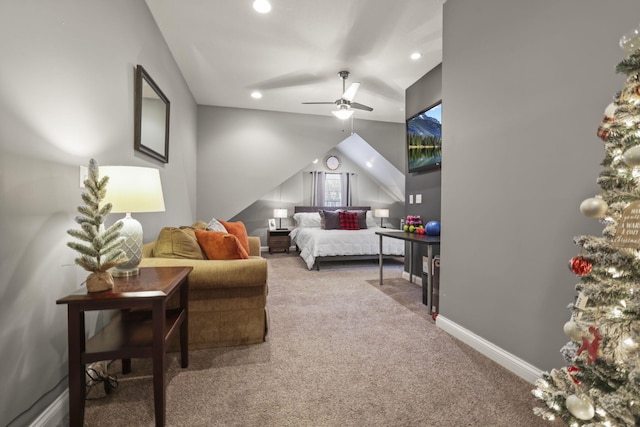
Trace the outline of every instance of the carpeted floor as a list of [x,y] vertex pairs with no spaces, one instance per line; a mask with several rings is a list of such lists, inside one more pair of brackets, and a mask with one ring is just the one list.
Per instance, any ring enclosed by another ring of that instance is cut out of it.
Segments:
[[[392,262],[385,265],[385,286],[379,287],[377,263],[362,263],[327,265],[320,271],[309,271],[296,254],[265,254],[269,264],[269,298],[270,332],[266,343],[251,346],[194,351],[190,353],[190,368],[180,369],[177,354],[170,354],[167,378],[167,424],[171,426],[479,426],[553,426],[532,415],[532,408],[537,405],[530,392],[532,386],[437,328],[421,301],[421,288],[401,279],[402,264]],[[112,363],[110,371],[118,376],[119,388],[106,398],[86,402],[85,426],[149,426],[154,424],[151,367],[150,361],[134,359],[132,374],[121,376],[119,362]]]

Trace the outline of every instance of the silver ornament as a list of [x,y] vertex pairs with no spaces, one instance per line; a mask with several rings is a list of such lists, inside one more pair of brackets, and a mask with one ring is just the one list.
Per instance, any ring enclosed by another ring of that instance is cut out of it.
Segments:
[[603,200],[599,198],[594,198],[585,199],[580,205],[580,211],[586,216],[590,218],[603,218],[606,214],[608,207],[607,203]]
[[595,414],[595,411],[593,406],[590,402],[579,397],[575,395],[570,395],[566,400],[565,404],[568,411],[575,417],[581,420],[589,420],[593,418]]
[[630,148],[623,154],[622,158],[625,164],[626,164],[630,167],[640,166],[640,145],[637,145]]

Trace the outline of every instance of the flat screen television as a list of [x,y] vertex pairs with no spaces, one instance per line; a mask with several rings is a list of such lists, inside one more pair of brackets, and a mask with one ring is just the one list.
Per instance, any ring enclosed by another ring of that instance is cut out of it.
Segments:
[[410,118],[406,122],[407,146],[408,172],[412,173],[432,170],[440,168],[442,159],[441,115],[441,100],[439,102]]

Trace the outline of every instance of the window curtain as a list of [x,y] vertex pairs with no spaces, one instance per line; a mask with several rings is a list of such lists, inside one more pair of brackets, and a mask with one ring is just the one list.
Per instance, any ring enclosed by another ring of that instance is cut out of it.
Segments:
[[312,191],[311,206],[325,206],[325,172],[319,171],[313,171],[312,174]]
[[352,174],[348,173],[349,172],[341,173],[341,202],[343,206],[352,206]]
[[[326,206],[325,191],[325,186],[326,172],[320,171],[313,171],[312,173],[311,204],[313,206]],[[355,197],[355,180],[356,174],[346,172],[340,173],[341,189],[341,206],[353,206],[353,201]]]

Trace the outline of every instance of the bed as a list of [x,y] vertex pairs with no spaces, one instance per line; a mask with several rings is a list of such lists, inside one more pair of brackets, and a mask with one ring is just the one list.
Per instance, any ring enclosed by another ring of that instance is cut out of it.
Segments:
[[[318,271],[322,262],[328,261],[379,260],[380,237],[374,233],[380,230],[388,230],[377,225],[368,206],[333,207],[303,206],[295,206],[294,213],[295,228],[290,232],[291,240],[310,271],[315,267]],[[340,210],[354,212],[361,211],[358,217],[360,228],[356,230],[328,229],[323,228],[323,217],[327,211],[335,212]],[[390,257],[404,256],[405,241],[397,239],[383,239],[383,257]]]

